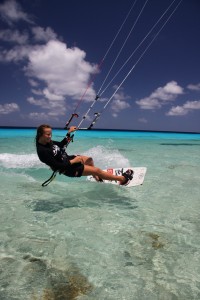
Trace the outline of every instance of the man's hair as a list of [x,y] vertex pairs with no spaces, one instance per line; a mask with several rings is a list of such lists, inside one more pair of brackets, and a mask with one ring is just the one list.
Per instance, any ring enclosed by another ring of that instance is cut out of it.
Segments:
[[44,129],[48,128],[51,129],[53,128],[49,125],[47,124],[44,124],[40,125],[37,129],[37,133],[35,139],[37,145],[39,138],[43,135],[44,131]]

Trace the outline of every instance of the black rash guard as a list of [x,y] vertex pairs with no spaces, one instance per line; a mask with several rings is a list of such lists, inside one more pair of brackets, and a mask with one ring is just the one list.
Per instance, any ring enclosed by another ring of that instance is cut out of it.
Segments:
[[37,153],[40,160],[41,161],[49,166],[50,166],[53,171],[58,171],[63,174],[70,177],[81,177],[84,169],[84,165],[81,163],[76,163],[72,164],[71,165],[70,160],[76,157],[75,155],[68,156],[66,152],[65,151],[65,146],[68,142],[68,138],[64,138],[61,142],[56,141],[52,141],[49,143],[45,145],[43,145],[38,142],[36,143]]

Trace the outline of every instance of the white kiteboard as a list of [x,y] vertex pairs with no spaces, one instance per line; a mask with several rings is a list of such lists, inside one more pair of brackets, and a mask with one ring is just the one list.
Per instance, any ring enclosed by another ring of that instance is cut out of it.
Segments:
[[[140,185],[144,184],[143,183],[144,179],[147,169],[146,167],[130,167],[126,168],[110,168],[103,171],[105,171],[118,176],[122,175],[122,173],[127,172],[125,171],[129,169],[133,170],[133,178],[128,184],[124,185],[120,185],[121,186],[128,187],[132,187]],[[119,185],[119,183],[118,181],[112,180],[103,180],[103,183],[113,184],[115,185]],[[87,178],[89,181],[96,182],[96,181],[93,176],[89,175],[91,176],[87,176]]]

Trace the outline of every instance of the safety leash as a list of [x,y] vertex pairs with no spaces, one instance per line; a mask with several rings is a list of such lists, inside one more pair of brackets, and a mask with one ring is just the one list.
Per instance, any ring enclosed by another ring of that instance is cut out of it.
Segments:
[[50,177],[49,179],[48,179],[43,183],[42,184],[43,187],[47,186],[48,184],[54,180],[56,176],[58,171],[54,171]]

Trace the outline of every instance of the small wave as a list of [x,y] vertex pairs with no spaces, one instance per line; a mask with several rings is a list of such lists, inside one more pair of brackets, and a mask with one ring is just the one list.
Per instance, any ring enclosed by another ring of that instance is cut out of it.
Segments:
[[[113,167],[117,168],[118,167],[126,167],[130,166],[129,161],[129,160],[124,157],[117,149],[112,150],[103,146],[98,146],[94,147],[83,153],[83,155],[89,156],[93,158],[96,166],[103,168]],[[21,169],[28,168],[38,168],[45,167],[45,165],[39,161],[37,154],[17,154],[4,153],[0,154],[0,165],[7,169],[12,168],[17,168]]]
[[1,182],[4,182],[4,178],[6,183],[8,179],[9,180],[13,182],[13,178],[17,179],[18,182],[23,181],[21,182],[26,182],[27,184],[27,181],[32,182],[36,182],[36,179],[31,176],[27,174],[16,172],[13,170],[11,170],[11,172],[0,171],[0,174]]
[[112,150],[103,146],[99,146],[101,145],[94,147],[85,152],[84,155],[89,156],[91,156],[94,160],[95,165],[102,168],[107,168],[111,167],[115,168],[120,167],[129,167],[130,165],[129,160],[122,155],[117,149]]
[[15,154],[4,153],[0,154],[0,165],[6,168],[35,168],[42,167],[43,165],[39,160],[36,154]]

